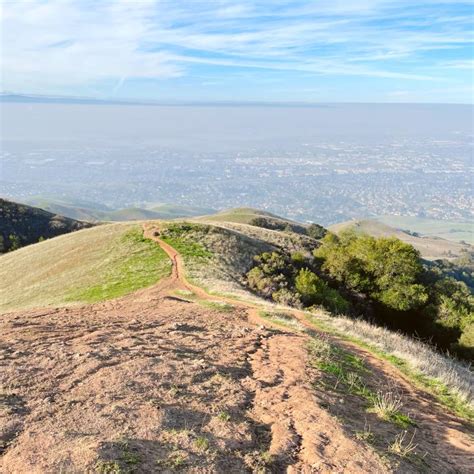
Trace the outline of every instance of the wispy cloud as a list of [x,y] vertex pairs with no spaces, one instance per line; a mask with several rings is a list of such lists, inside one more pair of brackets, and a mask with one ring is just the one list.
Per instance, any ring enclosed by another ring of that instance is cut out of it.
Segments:
[[27,2],[5,2],[2,6],[2,85],[4,89],[42,90],[65,89],[76,85],[94,86],[103,82],[110,82],[110,93],[117,93],[125,81],[137,79],[166,79],[193,76],[193,67],[244,68],[248,69],[298,72],[306,74],[425,81],[444,79],[447,64],[459,69],[472,67],[469,57],[472,40],[472,10],[468,3],[453,1],[358,0],[348,1],[299,0],[247,1],[215,0],[190,2],[149,0],[95,2],[91,0],[77,1],[54,1],[32,0]]

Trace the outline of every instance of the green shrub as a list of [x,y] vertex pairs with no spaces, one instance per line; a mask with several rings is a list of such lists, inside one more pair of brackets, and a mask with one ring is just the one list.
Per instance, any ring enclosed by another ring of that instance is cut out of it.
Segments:
[[307,268],[304,268],[300,270],[295,279],[295,288],[301,296],[302,301],[308,306],[321,303],[323,299],[324,294],[327,289],[327,284],[317,276],[317,275]]
[[392,309],[400,311],[407,311],[421,306],[428,301],[428,294],[425,287],[417,282],[423,269],[418,251],[411,246],[395,238],[376,238],[366,235],[358,235],[352,232],[346,232],[339,237],[329,234],[322,240],[322,246],[314,251],[315,257],[323,261],[322,268],[334,279],[342,283],[351,289],[362,293]]

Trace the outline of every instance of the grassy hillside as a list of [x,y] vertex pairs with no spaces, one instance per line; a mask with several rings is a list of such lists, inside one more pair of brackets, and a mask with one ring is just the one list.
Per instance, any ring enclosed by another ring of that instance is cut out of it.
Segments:
[[289,219],[283,218],[268,212],[250,208],[236,208],[223,211],[213,215],[199,217],[201,221],[223,223],[227,225],[230,223],[239,224],[244,224],[271,230],[291,232],[303,235],[307,235],[317,239],[321,238],[325,235],[326,231],[323,227],[316,224],[309,225],[293,221]]
[[63,234],[79,230],[91,226],[91,224],[70,219],[61,215],[54,214],[37,208],[9,201],[4,199],[0,199],[0,253],[10,251],[36,242]]
[[248,288],[244,280],[245,273],[254,265],[254,257],[263,252],[270,252],[284,249],[291,252],[301,252],[309,255],[310,250],[319,245],[317,241],[307,236],[292,232],[271,230],[250,225],[223,221],[213,222],[176,222],[167,224],[163,233],[164,239],[178,250],[184,257],[190,277],[199,284],[215,292],[230,292],[242,296],[249,297]]
[[381,216],[377,218],[378,221],[396,228],[422,234],[423,236],[438,237],[448,240],[459,242],[464,241],[474,246],[474,222],[463,220],[439,220],[415,217],[395,216]]
[[207,216],[203,216],[202,219],[219,222],[231,222],[248,224],[252,223],[250,222],[257,217],[266,217],[271,219],[284,220],[279,217],[271,213],[252,208],[241,207],[243,208],[234,208],[222,211],[212,215]]
[[147,206],[147,209],[151,210],[159,215],[161,219],[172,219],[176,218],[189,217],[200,216],[208,214],[215,212],[213,209],[194,206],[187,206],[167,204],[157,204],[153,205]]
[[428,260],[443,259],[452,259],[460,257],[464,251],[474,251],[473,247],[469,245],[447,240],[434,236],[417,236],[375,220],[360,220],[358,221],[350,221],[330,226],[329,229],[336,234],[346,229],[351,228],[361,233],[366,233],[375,237],[389,236],[393,236],[411,245],[421,252],[422,257]]
[[161,249],[152,242],[143,240],[140,226],[135,224],[112,224],[104,225],[62,236],[27,247],[0,257],[0,277],[2,284],[0,291],[0,312],[16,309],[79,302],[93,302],[121,296],[137,289],[151,285],[162,277],[169,274],[171,266],[167,257]]
[[[474,379],[471,368],[415,340],[362,321],[359,317],[351,319],[323,310],[317,301],[304,299],[328,289],[319,259],[334,263],[345,274],[363,272],[371,287],[387,282],[396,289],[406,284],[405,277],[417,272],[418,254],[397,241],[389,247],[358,244],[346,249],[340,260],[330,259],[340,240],[330,233],[320,241],[288,230],[280,231],[236,222],[187,222],[147,222],[147,235],[158,236],[174,248],[144,239],[140,223],[106,224],[39,243],[0,257],[0,302],[22,307],[104,300],[151,284],[170,271],[170,263],[158,245],[166,248],[176,265],[173,278],[156,287],[104,304],[34,309],[0,316],[0,352],[8,362],[0,371],[0,471],[5,472],[93,472],[97,473],[168,472],[310,472],[316,468],[328,472],[470,472],[474,459],[471,451]],[[245,273],[253,266],[263,277],[254,289],[253,300],[215,294],[233,285],[245,287]],[[298,291],[302,304],[279,301],[276,306],[261,289]],[[354,266],[344,257],[355,255],[362,264]],[[213,294],[190,284],[190,280],[208,288]],[[317,274],[302,279],[312,268]]]

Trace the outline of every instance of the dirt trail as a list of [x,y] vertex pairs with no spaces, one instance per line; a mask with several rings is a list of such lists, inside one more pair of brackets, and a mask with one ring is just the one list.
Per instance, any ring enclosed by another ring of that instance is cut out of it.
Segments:
[[[362,358],[371,371],[374,386],[383,386],[403,396],[404,408],[417,423],[418,433],[415,440],[421,453],[436,452],[440,459],[437,465],[437,472],[471,472],[474,468],[474,428],[447,411],[436,400],[432,395],[415,387],[400,370],[389,363],[377,357],[369,351],[353,343],[341,340],[330,336],[326,336],[334,341],[341,347]],[[188,289],[204,299],[211,298],[203,289],[192,284],[186,279],[183,260],[177,251],[161,239],[155,228],[149,228],[145,233],[148,237],[156,241],[172,260],[176,269],[175,278]],[[217,299],[247,310],[250,320],[254,323],[272,327],[280,327],[259,316],[260,308],[254,304],[229,297],[216,297],[212,295],[212,299]],[[304,312],[294,309],[289,309],[284,311],[292,315],[303,326],[312,332],[319,332],[318,328],[308,321]],[[290,344],[285,346],[287,350],[291,350],[294,346]],[[276,410],[272,416],[277,416],[280,411]],[[299,340],[299,348],[304,344]],[[285,421],[290,425],[295,421]]]
[[[331,473],[380,473],[394,470],[353,436],[353,432],[328,412],[328,399],[313,385],[322,374],[308,366],[307,335],[273,327],[259,316],[259,308],[251,303],[209,295],[186,279],[182,259],[174,249],[154,235],[155,229],[148,226],[144,232],[165,250],[173,262],[172,275],[153,286],[118,299],[102,303],[64,308],[49,308],[5,314],[0,319],[0,472],[6,474],[122,472],[139,473],[171,472],[222,473],[258,472]],[[446,414],[425,395],[416,391],[386,363],[354,348],[367,360],[375,378],[393,382],[408,393],[423,440],[423,449],[429,452],[431,472],[469,472],[473,464],[472,449],[464,427],[456,418]],[[233,305],[234,311],[227,313],[203,306],[199,300],[220,300]],[[176,294],[178,289],[187,289],[197,296],[196,301],[187,301]],[[330,404],[354,412],[358,407],[349,400],[346,404],[329,400]],[[404,463],[397,472],[417,472]]]

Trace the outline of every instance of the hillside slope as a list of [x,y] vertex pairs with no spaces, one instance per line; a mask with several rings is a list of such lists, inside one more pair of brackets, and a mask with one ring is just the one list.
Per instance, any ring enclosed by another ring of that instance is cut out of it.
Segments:
[[[276,246],[278,241],[264,243],[239,231],[192,224],[169,224],[145,222],[145,236],[165,252],[173,265],[171,275],[152,286],[110,301],[65,308],[48,308],[4,314],[0,319],[0,382],[2,388],[0,410],[0,471],[5,472],[95,472],[99,473],[210,472],[365,472],[469,472],[474,460],[471,439],[472,427],[445,409],[432,395],[414,386],[397,368],[368,350],[320,328],[328,319],[322,314],[275,307],[261,300],[253,302],[229,296],[212,295],[189,280],[190,264],[207,265],[212,257],[202,241],[218,251],[230,237],[232,250],[243,240],[258,245]],[[98,231],[101,227],[54,239],[50,244]],[[450,372],[462,374],[463,369],[454,365]],[[111,231],[126,224],[103,226]],[[229,257],[227,269],[238,262]],[[395,407],[387,412],[386,403],[395,403]],[[282,232],[282,239],[292,237]]]
[[375,220],[355,220],[333,225],[328,228],[336,234],[347,229],[352,229],[358,232],[365,233],[377,237],[383,237],[393,236],[411,245],[421,252],[422,257],[428,260],[445,259],[452,259],[459,258],[465,252],[474,252],[474,247],[465,243],[456,242],[444,239],[434,236],[417,236]]
[[0,256],[0,313],[8,310],[51,305],[70,304],[76,302],[92,302],[117,297],[154,283],[162,277],[169,274],[170,264],[164,253],[157,247],[142,239],[140,225],[129,223],[106,224],[59,237],[26,247],[13,252]]
[[283,218],[269,212],[256,209],[242,207],[244,208],[235,208],[222,211],[215,214],[200,217],[199,219],[204,221],[211,222],[246,224],[273,230],[290,230],[297,233],[304,234],[307,232],[307,225]]
[[0,253],[15,249],[46,239],[85,228],[90,227],[92,224],[75,220],[56,214],[51,213],[37,208],[12,202],[4,199],[0,199]]
[[378,216],[375,220],[399,229],[403,229],[418,233],[424,236],[431,237],[437,237],[456,242],[466,242],[471,245],[474,245],[474,220],[447,220],[433,219],[409,216],[386,216]]

